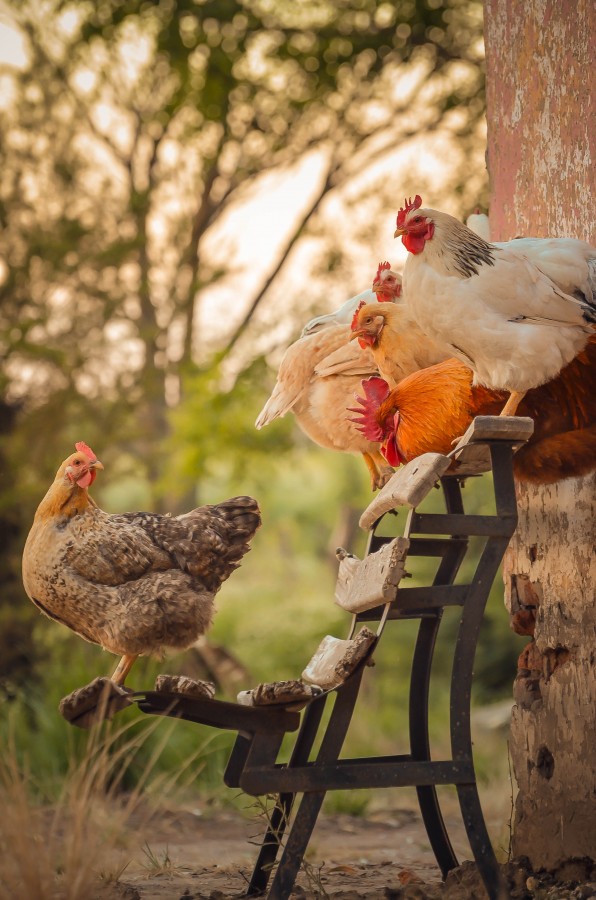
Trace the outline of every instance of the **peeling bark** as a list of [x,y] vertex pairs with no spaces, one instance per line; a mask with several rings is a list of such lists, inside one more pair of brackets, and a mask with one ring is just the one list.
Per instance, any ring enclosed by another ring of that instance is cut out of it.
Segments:
[[[514,630],[531,638],[520,657],[514,689],[515,703],[511,724],[510,747],[519,792],[516,803],[513,845],[515,855],[527,855],[535,867],[552,868],[568,857],[596,857],[596,523],[595,516],[596,474],[582,479],[569,479],[550,486],[518,485],[519,525],[504,561],[506,598]],[[520,235],[577,237],[596,244],[596,219],[593,211],[596,153],[596,103],[592,78],[596,67],[596,18],[590,0],[486,0],[485,31],[487,41],[489,166],[491,185],[491,236],[498,241]]]
[[[596,520],[594,516],[596,477],[569,480],[550,486],[517,485],[520,524],[504,560],[506,602],[514,620],[523,612],[534,617],[534,638],[521,653],[514,689],[515,701],[511,727],[510,748],[518,788],[513,849],[515,855],[528,855],[534,866],[552,868],[564,859],[574,856],[596,856],[596,715]],[[519,591],[520,579],[526,590]]]

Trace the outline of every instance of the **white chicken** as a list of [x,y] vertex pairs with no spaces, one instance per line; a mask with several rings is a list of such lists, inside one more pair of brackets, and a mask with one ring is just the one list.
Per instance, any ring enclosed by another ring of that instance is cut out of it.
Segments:
[[332,313],[326,314],[312,318],[304,327],[301,333],[301,338],[318,332],[328,327],[350,325],[355,310],[359,305],[363,301],[367,303],[373,302],[377,299],[373,290],[368,289],[349,299],[340,307]]
[[[570,238],[539,238],[517,237],[509,242],[492,242],[495,247],[521,252],[563,291],[589,303],[594,300],[596,288],[596,249],[584,241]],[[483,214],[471,214],[465,222],[472,231],[489,241],[489,218]]]
[[[475,372],[475,382],[496,390],[508,390],[510,396],[502,411],[502,415],[513,415],[526,391],[549,381],[584,348],[596,322],[596,306],[590,285],[590,270],[596,251],[581,242],[549,242],[551,251],[538,239],[518,239],[503,245],[490,244],[452,216],[432,209],[421,208],[422,199],[418,196],[399,211],[395,237],[401,236],[409,255],[405,266],[403,287],[406,305],[423,332],[446,347]],[[540,266],[532,259],[543,256]]]

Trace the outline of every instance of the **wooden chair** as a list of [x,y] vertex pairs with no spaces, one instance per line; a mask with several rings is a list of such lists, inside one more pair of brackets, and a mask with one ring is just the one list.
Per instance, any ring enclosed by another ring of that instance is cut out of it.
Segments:
[[[173,716],[238,732],[224,776],[225,783],[253,795],[275,794],[277,798],[246,895],[264,895],[275,868],[268,898],[282,900],[290,895],[327,790],[415,786],[425,827],[443,877],[458,864],[441,812],[436,789],[438,785],[455,785],[470,846],[491,900],[496,900],[502,889],[500,871],[490,843],[479,800],[473,763],[470,727],[470,700],[475,650],[488,594],[517,520],[512,464],[513,451],[532,434],[533,421],[521,418],[478,417],[450,456],[425,454],[398,471],[364,512],[359,523],[369,534],[367,554],[361,562],[342,550],[335,600],[352,615],[347,641],[327,637],[292,689],[285,682],[248,693],[249,705],[186,696],[171,690],[149,691],[132,696],[142,712]],[[411,669],[409,712],[409,752],[402,755],[339,759],[359,693],[363,673],[388,625],[406,619],[420,620]],[[446,607],[459,607],[461,615],[453,652],[450,704],[451,758],[431,759],[429,735],[429,695],[432,660],[443,612]],[[460,486],[465,477],[492,468],[496,514],[488,515],[466,514]],[[408,559],[424,557],[434,560],[437,570],[427,586],[401,586]],[[466,584],[455,584],[458,572],[469,552],[469,538],[475,536],[485,541],[472,578]],[[442,488],[445,513],[418,512],[417,507],[438,482]],[[381,534],[397,507],[409,508],[405,533],[399,537]],[[289,732],[297,732],[288,763],[276,762],[283,739]],[[284,844],[284,836],[297,795],[302,796]],[[326,726],[322,726],[325,705],[334,702]],[[376,631],[357,630],[364,622],[376,624]],[[312,747],[324,727],[317,753]]]

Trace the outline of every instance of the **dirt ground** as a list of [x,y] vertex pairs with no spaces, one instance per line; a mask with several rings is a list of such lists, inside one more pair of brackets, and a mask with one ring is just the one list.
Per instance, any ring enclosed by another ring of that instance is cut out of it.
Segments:
[[[296,899],[333,898],[337,900],[466,900],[485,900],[486,894],[473,865],[465,864],[449,876],[443,885],[419,814],[411,809],[375,812],[359,818],[347,815],[322,815],[312,836],[305,865],[301,871],[291,897]],[[237,811],[211,813],[200,810],[185,809],[155,814],[150,818],[141,811],[138,823],[132,822],[136,847],[142,842],[140,851],[131,858],[129,847],[113,865],[116,873],[126,864],[123,872],[98,895],[97,899],[148,900],[228,900],[244,895],[264,827],[262,818],[246,819]],[[592,872],[585,868],[568,869],[566,884],[549,876],[535,876],[525,863],[517,862],[508,865],[509,890],[504,897],[543,900],[596,898],[596,881],[591,883]],[[471,855],[461,820],[454,809],[445,819],[458,859],[470,859]]]

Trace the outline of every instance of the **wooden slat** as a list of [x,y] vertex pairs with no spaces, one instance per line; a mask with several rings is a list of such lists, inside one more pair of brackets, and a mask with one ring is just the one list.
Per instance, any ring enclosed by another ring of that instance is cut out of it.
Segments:
[[490,451],[487,442],[496,440],[514,444],[516,450],[527,441],[534,431],[534,421],[527,417],[478,416],[473,421],[465,433],[449,455],[454,461],[453,467],[447,474],[460,476],[477,475],[491,470],[492,466]]
[[92,682],[75,690],[61,700],[59,706],[59,713],[71,724],[84,729],[88,729],[106,720],[111,720],[114,714],[132,704],[132,690],[113,683],[108,677],[96,677]]
[[376,640],[376,635],[364,626],[352,640],[343,640],[328,636],[323,639],[316,652],[302,673],[302,680],[327,690],[333,689],[344,682],[366,656]]
[[155,691],[171,694],[173,693],[201,699],[212,699],[215,694],[215,687],[214,683],[197,680],[181,675],[174,675],[162,674],[156,677],[155,687]]
[[530,417],[477,416],[473,421],[457,445],[456,450],[465,444],[473,442],[497,440],[504,440],[510,442],[527,441],[534,431],[534,422]]
[[247,691],[243,691],[238,694],[237,700],[240,705],[261,707],[266,706],[277,706],[282,705],[286,707],[297,708],[314,699],[321,691],[318,687],[295,680],[282,681],[259,684],[256,688]]
[[468,443],[461,446],[459,444],[451,454],[454,461],[452,467],[446,474],[449,475],[456,475],[461,477],[479,475],[490,471],[492,467],[492,463],[489,445],[485,443]]
[[418,457],[396,472],[369,505],[360,518],[360,527],[365,530],[370,530],[378,519],[387,512],[397,507],[415,507],[424,499],[451,463],[451,459],[441,454],[427,453]]
[[395,597],[397,588],[405,570],[405,561],[409,546],[409,539],[402,537],[398,537],[377,551],[360,560],[342,550],[338,551],[340,563],[335,593],[335,603],[351,613],[358,613],[392,601]]

